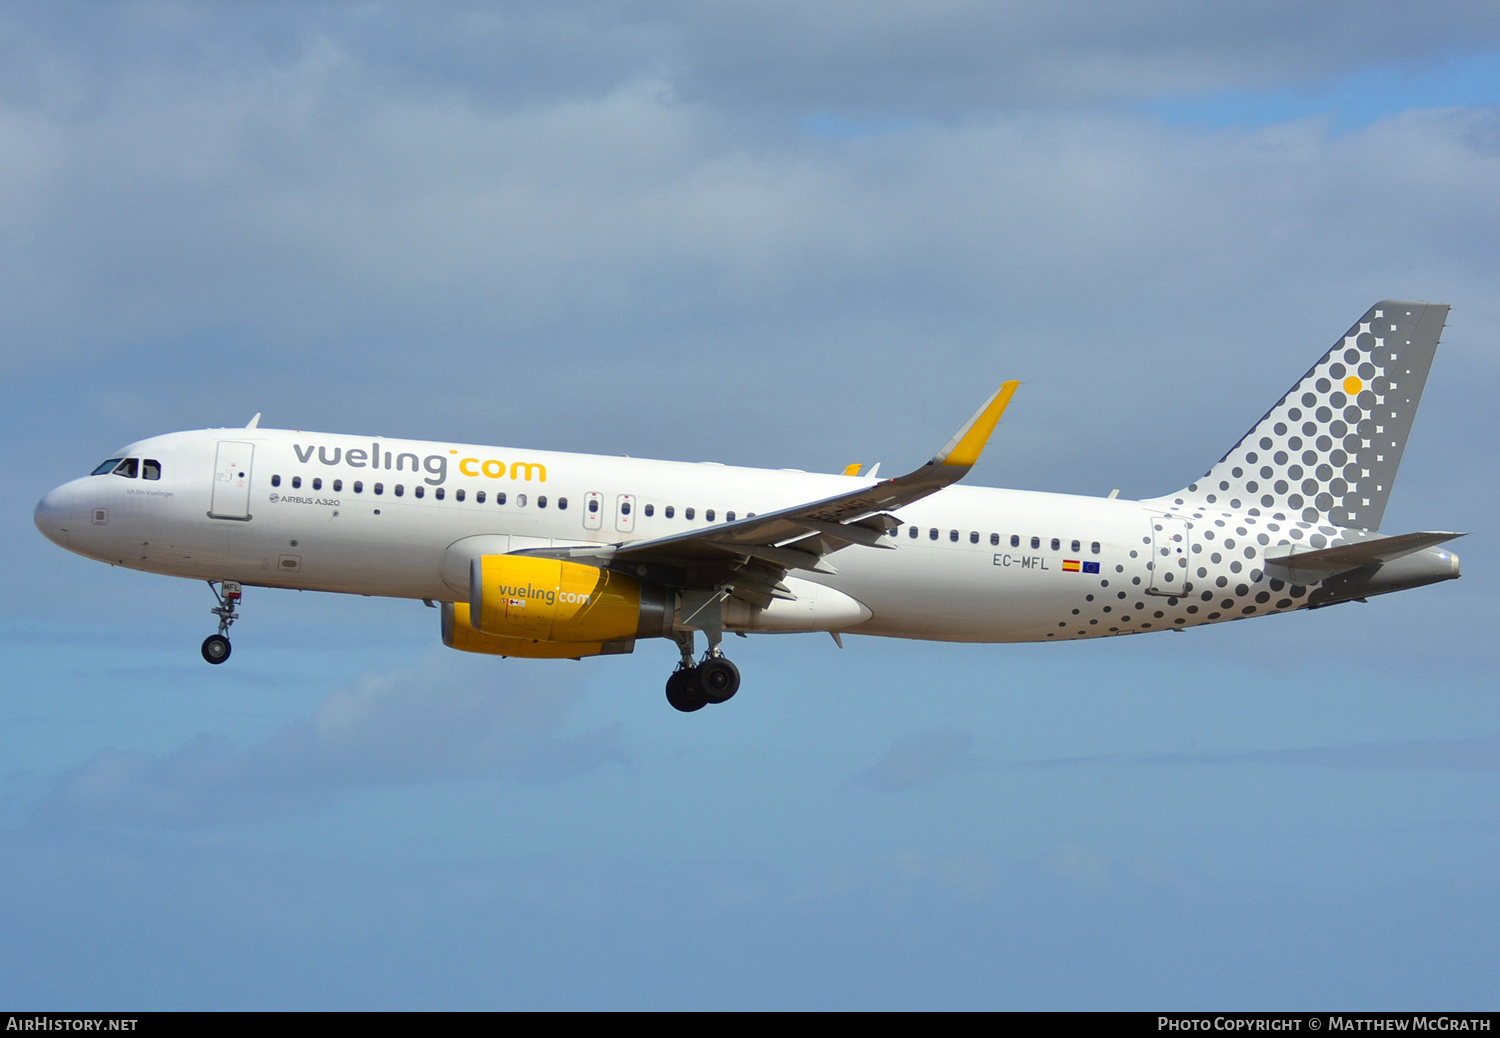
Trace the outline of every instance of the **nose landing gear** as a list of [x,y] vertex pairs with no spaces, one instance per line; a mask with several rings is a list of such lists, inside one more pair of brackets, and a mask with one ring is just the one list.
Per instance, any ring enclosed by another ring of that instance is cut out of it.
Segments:
[[210,611],[219,618],[219,632],[205,639],[201,647],[201,654],[206,662],[216,665],[221,664],[229,658],[232,648],[227,635],[228,629],[239,616],[235,610],[242,598],[242,588],[239,582],[226,580],[221,582],[208,581],[209,585],[219,604]]
[[215,634],[206,638],[202,644],[201,651],[202,656],[208,663],[217,665],[226,661],[230,657],[232,647],[226,636]]

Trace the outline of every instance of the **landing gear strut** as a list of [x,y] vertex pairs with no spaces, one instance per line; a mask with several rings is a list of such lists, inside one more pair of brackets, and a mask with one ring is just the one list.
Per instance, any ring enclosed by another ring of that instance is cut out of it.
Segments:
[[740,680],[738,668],[724,656],[717,644],[712,645],[696,665],[693,660],[694,631],[675,631],[673,636],[682,654],[681,661],[666,683],[666,697],[671,706],[682,712],[693,712],[709,704],[724,703],[738,691]]
[[208,581],[209,585],[219,604],[210,611],[219,618],[219,629],[217,634],[211,635],[202,642],[201,653],[206,662],[216,665],[221,664],[229,658],[232,648],[227,635],[228,629],[239,616],[235,610],[242,598],[242,588],[239,582],[227,580],[220,582]]

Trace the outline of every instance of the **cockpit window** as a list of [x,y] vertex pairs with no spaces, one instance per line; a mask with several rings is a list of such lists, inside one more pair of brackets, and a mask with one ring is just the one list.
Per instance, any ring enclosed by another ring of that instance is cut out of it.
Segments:
[[159,461],[154,459],[144,459],[142,463],[142,478],[148,480],[159,480],[161,477],[161,465]]
[[126,458],[114,469],[114,474],[129,478],[137,478],[138,474],[138,467],[139,459],[133,458]]
[[107,474],[114,471],[122,459],[118,458],[111,458],[101,463],[90,475],[98,475]]

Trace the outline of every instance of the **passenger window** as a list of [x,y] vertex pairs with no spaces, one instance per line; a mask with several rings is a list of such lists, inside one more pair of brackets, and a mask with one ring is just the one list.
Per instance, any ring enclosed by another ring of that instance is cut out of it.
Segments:
[[1075,553],[1079,552],[1081,549],[1081,542],[1075,539],[1071,543],[1071,551]]
[[955,529],[950,530],[950,541],[956,543],[959,541],[959,531]]
[[735,511],[731,510],[726,513],[726,521],[732,522],[736,520],[736,515]]
[[1017,549],[1020,545],[1020,536],[1012,534],[1010,538],[1010,546]]
[[279,474],[274,474],[271,478],[270,483],[272,487],[279,487],[281,484],[281,478]]
[[654,505],[649,503],[644,506],[644,515],[651,518],[654,514]]
[[544,495],[539,495],[537,499],[537,508],[547,508],[547,497]]
[[971,531],[970,536],[970,544],[978,544],[980,539],[980,534],[976,531]]
[[1051,550],[1056,551],[1060,550],[1061,542],[1059,538],[1052,538],[1050,542]]
[[394,488],[394,496],[400,497],[404,495],[404,485],[400,484],[396,484]]
[[434,491],[434,496],[436,500],[445,500],[445,488],[441,487],[437,487]]
[[1033,536],[1030,541],[1030,545],[1032,549],[1040,549],[1040,538],[1036,536]]
[[126,478],[137,478],[138,474],[138,459],[134,458],[126,458],[114,469],[114,474],[122,476]]
[[482,490],[476,492],[475,499],[476,503],[483,504],[486,499],[486,492]]
[[940,535],[938,528],[930,528],[929,535],[930,540],[937,541]]
[[705,516],[706,521],[711,522],[715,521],[715,509],[706,509]]
[[990,542],[991,546],[998,546],[1000,543],[1000,535],[997,533],[991,533],[990,538]]
[[568,506],[568,502],[566,497],[559,497],[557,503],[557,508],[560,510],[566,510]]
[[[500,492],[495,495],[495,504],[502,506],[506,503],[507,497],[506,493]],[[479,500],[483,502],[483,490],[479,494]],[[524,504],[524,496],[521,497],[520,503]]]
[[[527,494],[518,494],[515,500],[517,507],[525,507],[527,503]],[[503,504],[505,495],[503,493],[497,495],[497,502]]]
[[685,509],[684,515],[686,520],[693,520],[695,516],[695,510],[692,506]]
[[919,528],[913,525],[908,527],[909,531],[909,537],[913,539],[919,537]]
[[111,458],[101,463],[90,475],[100,475],[112,473],[122,459],[116,458]]
[[374,494],[378,495],[382,495],[384,489],[382,483],[377,482],[373,486],[373,490]]
[[665,518],[670,519],[674,518],[675,512],[675,507],[671,505],[665,506],[664,512]]
[[455,490],[455,500],[459,502],[465,501],[466,497],[466,492],[464,488],[460,488]]
[[321,478],[313,478],[311,489],[316,490],[322,490],[322,482]]
[[620,504],[620,511],[622,516],[629,516],[632,510],[630,501],[625,501]]
[[292,489],[300,489],[302,480],[300,476],[294,476],[291,482]]
[[352,486],[352,491],[357,494],[363,492],[363,485],[362,481],[355,480]]
[[342,479],[334,479],[332,485],[332,490],[335,492],[341,492],[343,488]]
[[159,480],[161,477],[161,466],[159,461],[152,459],[145,459],[142,464],[142,478],[149,480]]
[[420,499],[424,497],[425,489],[422,485],[416,485],[414,488],[414,497]]
[[1101,547],[1099,542],[1092,542],[1091,547],[1091,552],[1094,554],[1100,554]]
[[600,504],[598,499],[590,499],[588,503],[588,509],[591,514],[596,514],[599,512]]

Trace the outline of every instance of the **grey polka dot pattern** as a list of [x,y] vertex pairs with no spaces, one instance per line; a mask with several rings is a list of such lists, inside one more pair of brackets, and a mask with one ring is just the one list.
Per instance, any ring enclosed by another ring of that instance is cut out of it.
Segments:
[[1204,477],[1178,493],[1144,501],[1140,528],[1123,542],[1107,544],[1098,572],[1080,581],[1075,599],[1046,618],[1049,638],[1061,640],[1178,629],[1304,608],[1317,603],[1321,583],[1298,584],[1299,575],[1280,562],[1290,551],[1323,549],[1364,537],[1379,526],[1447,314],[1448,306],[1387,301],[1372,307]]
[[[1065,614],[1053,617],[1050,638],[1065,639],[1120,635],[1196,626],[1307,607],[1312,587],[1293,583],[1285,572],[1265,563],[1266,552],[1289,543],[1320,549],[1343,541],[1342,532],[1333,526],[1237,513],[1179,509],[1175,516],[1156,516],[1135,545],[1107,553],[1115,562],[1101,566],[1101,573],[1080,587],[1080,597]],[[1176,595],[1165,591],[1168,573],[1182,583]],[[1177,557],[1181,547],[1186,565]]]
[[1374,305],[1221,461],[1196,482],[1172,497],[1177,504],[1347,528],[1378,529],[1447,314],[1446,305],[1385,301]]

